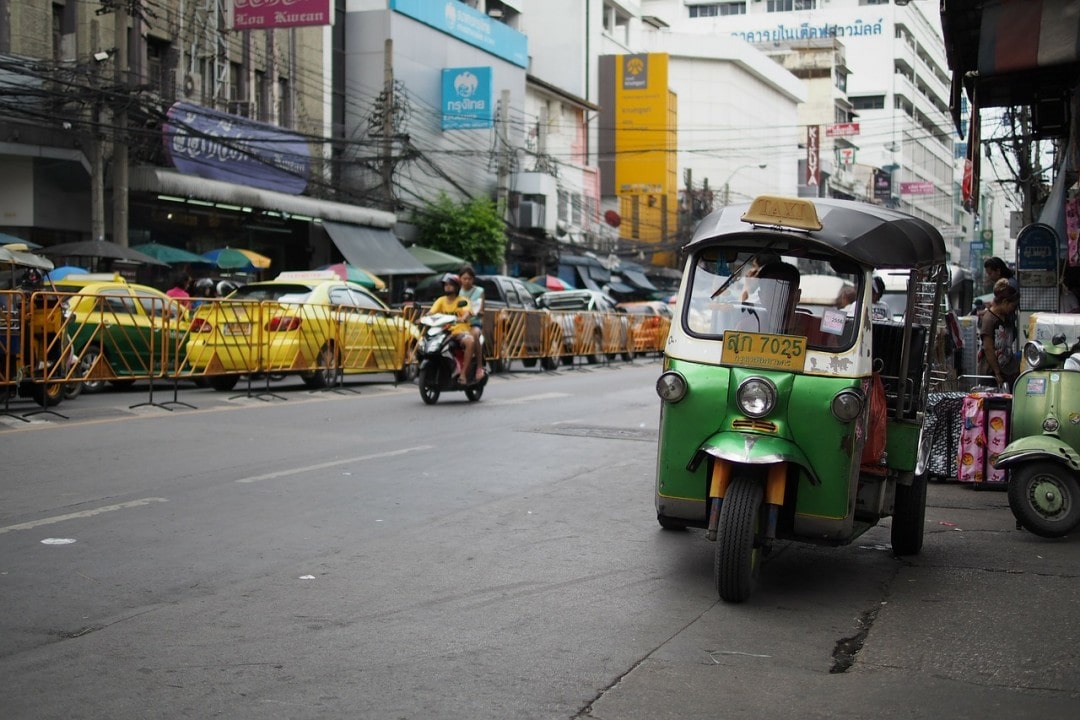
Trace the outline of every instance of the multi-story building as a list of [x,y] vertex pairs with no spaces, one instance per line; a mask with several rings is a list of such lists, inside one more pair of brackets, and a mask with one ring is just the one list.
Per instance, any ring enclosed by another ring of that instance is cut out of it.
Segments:
[[0,117],[0,231],[42,245],[104,237],[125,245],[156,241],[198,252],[224,246],[251,248],[272,258],[275,269],[295,268],[330,259],[334,251],[320,220],[362,229],[383,243],[392,238],[393,214],[370,206],[369,197],[348,195],[330,183],[324,64],[327,13],[312,26],[275,27],[274,19],[245,20],[225,13],[226,4],[212,0],[117,3],[67,0],[0,0]]
[[[836,103],[833,123],[858,122],[859,133],[835,147],[856,165],[889,171],[891,204],[945,228],[956,225],[959,205],[955,191],[953,142],[958,138],[949,113],[950,84],[936,4],[923,2],[895,3],[883,0],[641,0],[641,12],[662,17],[673,32],[698,33],[711,37],[734,36],[770,54],[782,48],[809,48],[823,40],[838,40],[844,44],[844,70],[833,75],[834,81],[845,81],[847,103]],[[800,122],[824,122],[820,119],[805,117]]]

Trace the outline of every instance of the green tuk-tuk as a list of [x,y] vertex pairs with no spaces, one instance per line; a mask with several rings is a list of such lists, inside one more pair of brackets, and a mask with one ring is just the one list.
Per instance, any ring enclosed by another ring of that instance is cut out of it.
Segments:
[[[921,432],[942,295],[948,278],[945,247],[940,232],[923,220],[881,207],[847,201],[763,196],[746,205],[725,207],[702,220],[686,250],[687,260],[657,391],[662,399],[655,498],[658,520],[663,529],[706,528],[706,538],[715,542],[715,583],[721,599],[738,603],[750,597],[762,560],[778,540],[844,546],[886,517],[892,516],[891,539],[896,555],[917,554],[922,546],[926,496],[925,457],[930,445]],[[874,270],[907,270],[910,284],[903,320],[871,320]],[[802,297],[801,276],[835,275],[838,298]]]

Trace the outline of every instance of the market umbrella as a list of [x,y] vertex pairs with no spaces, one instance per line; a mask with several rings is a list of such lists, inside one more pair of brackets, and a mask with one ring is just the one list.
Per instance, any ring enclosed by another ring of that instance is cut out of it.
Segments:
[[167,267],[168,263],[136,250],[105,240],[92,240],[86,241],[67,243],[43,248],[41,252],[47,255],[55,257],[71,257],[104,258]]
[[202,254],[204,260],[222,269],[244,270],[251,271],[270,268],[271,259],[251,250],[236,248],[226,247],[211,250]]
[[69,266],[60,266],[48,271],[47,276],[53,282],[59,281],[70,275],[88,274],[90,272],[83,267]]
[[52,262],[48,259],[24,250],[0,247],[0,265],[11,265],[12,269],[17,266],[36,268],[42,270],[51,270],[54,266]]
[[21,238],[4,233],[0,233],[0,245],[4,246],[12,244],[23,246],[21,249],[37,249],[41,247],[40,245]]
[[532,277],[528,281],[543,286],[548,291],[559,291],[576,289],[574,286],[558,277],[549,275]]
[[325,265],[317,269],[331,271],[341,279],[359,284],[370,289],[377,290],[382,290],[386,288],[386,284],[382,279],[362,268],[346,263],[333,263],[335,264]]
[[411,246],[406,249],[417,261],[438,272],[458,272],[467,262],[463,259],[447,253],[429,248],[418,246]]
[[183,249],[163,244],[153,242],[134,246],[131,248],[169,264],[189,263],[211,264],[201,256]]

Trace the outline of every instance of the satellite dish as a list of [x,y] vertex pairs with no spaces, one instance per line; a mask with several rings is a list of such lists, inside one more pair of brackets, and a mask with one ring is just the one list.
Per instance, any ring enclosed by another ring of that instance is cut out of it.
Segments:
[[621,217],[615,210],[609,210],[604,213],[604,219],[606,223],[615,228],[619,227],[621,223]]

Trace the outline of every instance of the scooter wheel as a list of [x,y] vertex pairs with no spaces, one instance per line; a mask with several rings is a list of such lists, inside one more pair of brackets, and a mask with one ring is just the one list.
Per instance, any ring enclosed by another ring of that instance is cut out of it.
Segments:
[[1075,476],[1064,465],[1049,461],[1024,463],[1012,469],[1008,487],[1008,497],[1011,510],[1021,525],[1036,535],[1046,538],[1057,538],[1065,536],[1080,524],[1080,485]]

